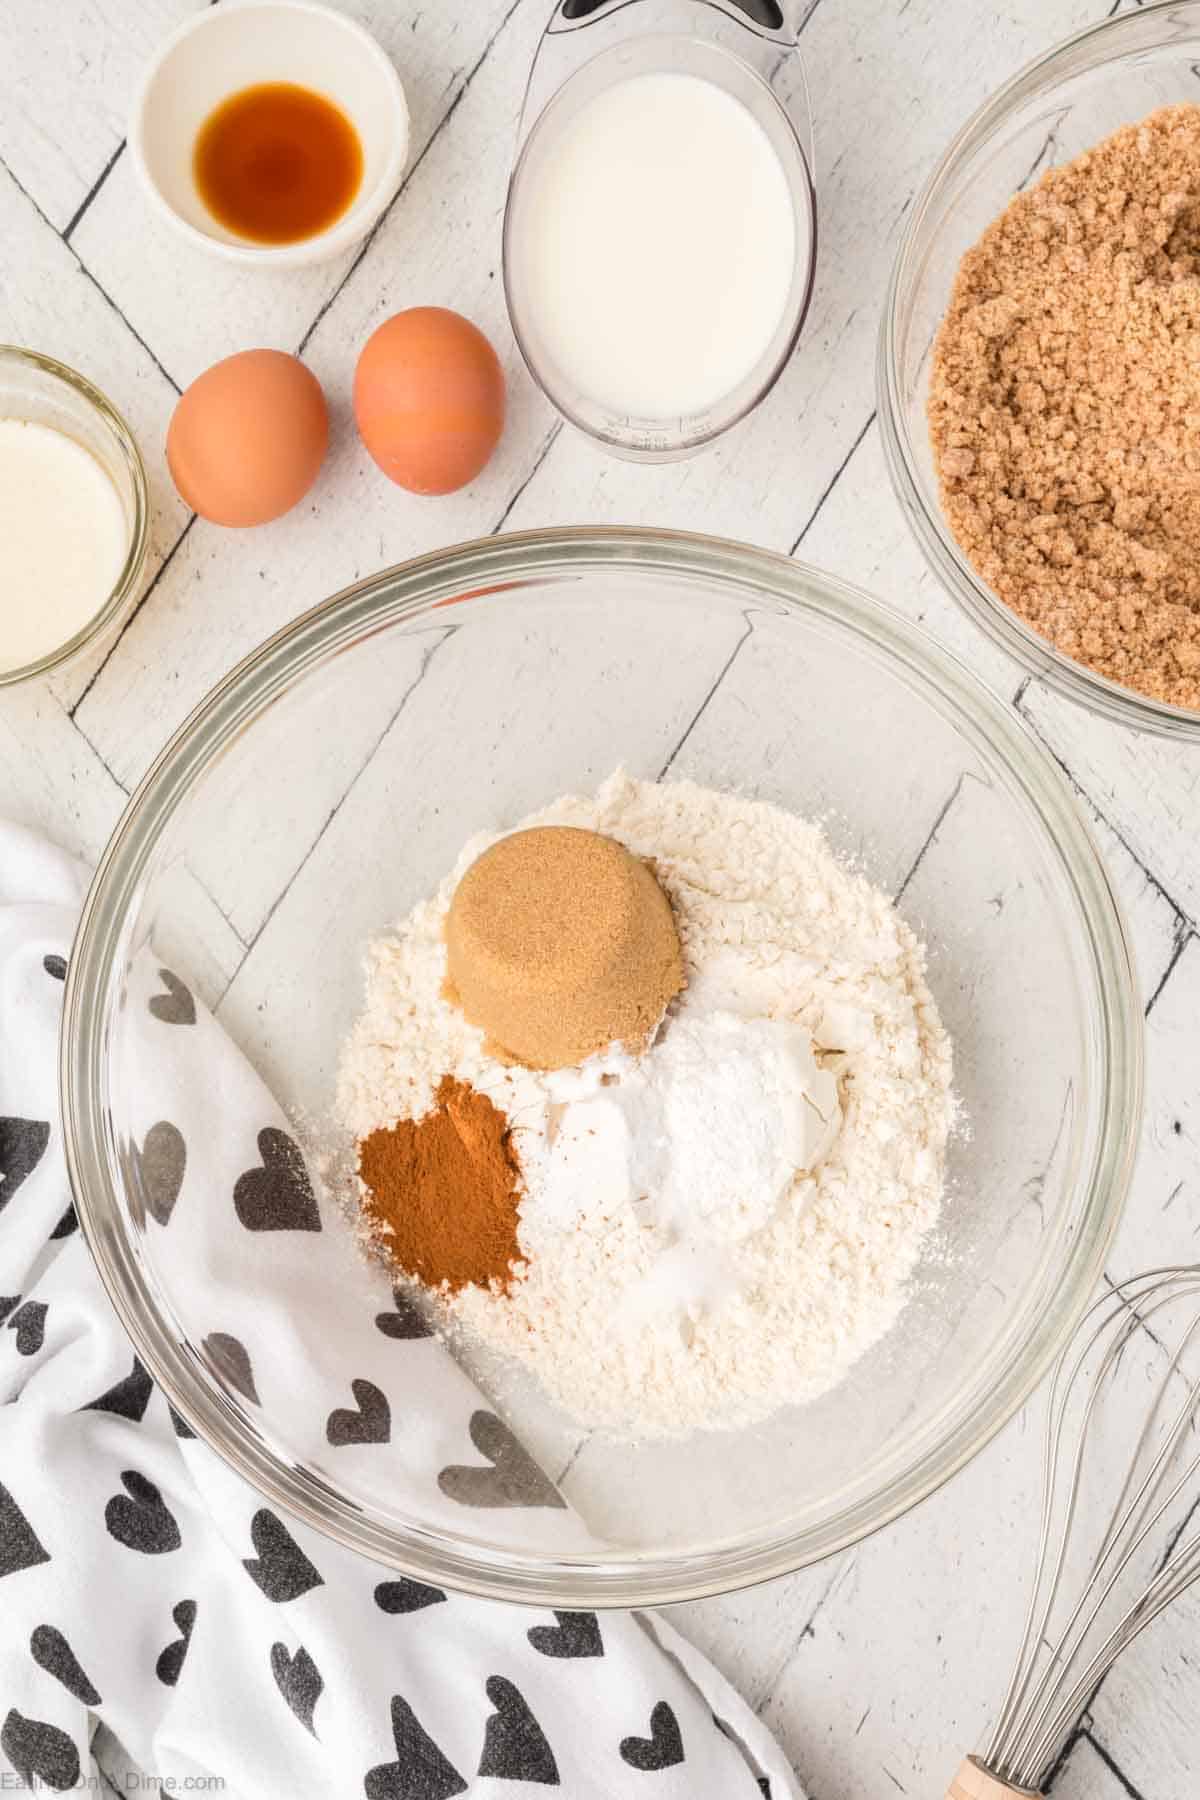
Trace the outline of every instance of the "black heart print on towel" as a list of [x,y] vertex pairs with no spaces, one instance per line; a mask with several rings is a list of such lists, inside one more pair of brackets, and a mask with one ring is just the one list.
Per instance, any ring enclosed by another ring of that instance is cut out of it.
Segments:
[[177,1412],[173,1406],[168,1403],[168,1409],[176,1439],[185,1440],[195,1439],[196,1434],[183,1416]]
[[416,1340],[434,1336],[433,1327],[429,1324],[413,1297],[397,1287],[394,1291],[394,1311],[377,1314],[375,1323],[380,1332],[391,1338],[401,1340]]
[[198,1610],[197,1603],[189,1599],[177,1603],[172,1610],[172,1618],[181,1635],[163,1649],[156,1662],[156,1676],[165,1685],[174,1687],[178,1682],[187,1653]]
[[389,1402],[381,1390],[365,1379],[354,1379],[351,1384],[357,1410],[339,1409],[332,1412],[327,1421],[326,1434],[329,1443],[335,1447],[357,1444],[378,1444],[390,1442],[391,1418]]
[[0,1578],[18,1573],[51,1560],[10,1491],[0,1483]]
[[154,1391],[153,1381],[135,1356],[132,1372],[79,1410],[90,1410],[110,1413],[136,1423],[142,1421]]
[[27,1301],[7,1320],[7,1329],[16,1333],[16,1348],[21,1356],[33,1356],[41,1350],[44,1340],[44,1330],[48,1307],[46,1303]]
[[77,1749],[72,1739],[54,1725],[24,1716],[15,1707],[8,1712],[0,1732],[0,1746],[25,1784],[32,1790],[40,1783],[56,1792],[67,1792],[78,1785],[81,1773]]
[[226,1383],[256,1405],[260,1404],[249,1354],[240,1340],[228,1333],[213,1333],[204,1338],[202,1346],[212,1366]]
[[382,1611],[390,1615],[408,1614],[445,1601],[447,1597],[444,1590],[406,1577],[379,1583],[374,1590],[375,1602]]
[[79,1663],[64,1635],[55,1627],[45,1624],[35,1628],[31,1636],[30,1645],[31,1654],[39,1666],[58,1679],[70,1694],[83,1705],[94,1708],[101,1704],[101,1697]]
[[376,1766],[367,1772],[364,1783],[367,1800],[448,1800],[467,1791],[467,1784],[419,1722],[408,1703],[398,1695],[391,1700],[391,1722],[397,1757],[395,1762]]
[[559,1785],[560,1779],[555,1759],[542,1730],[523,1697],[511,1681],[494,1675],[486,1683],[487,1696],[496,1710],[486,1722],[484,1746],[478,1771],[479,1776],[539,1783],[546,1785]]
[[315,1707],[324,1687],[323,1678],[308,1652],[301,1646],[293,1656],[283,1642],[277,1642],[271,1647],[270,1662],[276,1684],[287,1705],[298,1720],[312,1735],[316,1736],[313,1718]]
[[43,956],[43,967],[46,973],[58,981],[65,981],[67,970],[67,961],[59,954],[51,953]]
[[545,1507],[565,1509],[565,1503],[553,1485],[507,1427],[495,1414],[478,1409],[472,1416],[469,1428],[471,1441],[492,1466],[453,1465],[443,1470],[438,1477],[439,1488],[449,1498],[462,1504],[479,1508],[518,1507]]
[[604,1647],[596,1615],[591,1612],[567,1612],[555,1610],[555,1617],[558,1622],[556,1626],[536,1626],[528,1629],[527,1636],[533,1648],[543,1655],[556,1658],[590,1658],[604,1656]]
[[109,1499],[105,1511],[105,1524],[111,1536],[126,1547],[144,1554],[155,1555],[171,1552],[179,1548],[182,1541],[177,1523],[156,1486],[137,1471],[125,1470],[120,1477],[126,1493]]
[[140,1193],[147,1212],[162,1226],[168,1225],[183,1184],[187,1162],[187,1148],[182,1134],[174,1124],[164,1120],[151,1125],[141,1149],[131,1142],[129,1154],[132,1163],[136,1191]]
[[320,1215],[304,1160],[296,1143],[284,1132],[275,1128],[266,1128],[258,1133],[257,1142],[263,1166],[244,1173],[237,1181],[234,1194],[235,1209],[241,1222],[247,1229],[256,1231],[277,1230],[320,1231]]
[[654,1707],[650,1720],[651,1736],[647,1738],[636,1736],[625,1737],[620,1746],[620,1755],[627,1764],[636,1769],[649,1772],[663,1769],[682,1762],[684,1758],[683,1744],[678,1722],[670,1705],[663,1700]]
[[0,1213],[5,1208],[42,1159],[49,1141],[50,1128],[48,1123],[16,1117],[0,1116]]
[[159,977],[166,991],[151,998],[149,1002],[149,1013],[161,1022],[173,1025],[194,1025],[196,1020],[196,1009],[194,999],[190,991],[179,978],[166,969],[159,969]]
[[278,1603],[286,1603],[323,1584],[323,1578],[278,1518],[269,1509],[263,1508],[256,1513],[251,1525],[251,1537],[258,1558],[244,1559],[243,1566],[266,1597]]

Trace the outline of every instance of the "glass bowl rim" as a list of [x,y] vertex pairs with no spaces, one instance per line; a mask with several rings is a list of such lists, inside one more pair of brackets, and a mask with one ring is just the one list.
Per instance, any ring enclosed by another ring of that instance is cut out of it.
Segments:
[[[1104,866],[1063,777],[1023,724],[962,664],[894,610],[827,574],[772,552],[695,534],[615,527],[546,530],[485,539],[430,553],[360,581],[290,622],[229,672],[181,725],[139,784],[101,859],[83,908],[66,982],[60,1068],[66,1161],[82,1229],[108,1293],[138,1354],[178,1412],[235,1471],[286,1512],[342,1544],[420,1580],[490,1598],[565,1609],[642,1606],[705,1597],[793,1572],[863,1539],[932,1494],[990,1441],[1036,1387],[1089,1301],[1122,1210],[1136,1153],[1142,1093],[1142,1018],[1128,933]],[[373,627],[424,614],[454,599],[503,594],[519,583],[612,570],[731,580],[763,595],[782,616],[792,609],[834,621],[839,630],[900,667],[933,704],[936,695],[963,736],[1014,784],[1040,824],[1070,886],[1095,980],[1104,1090],[1090,1165],[1078,1178],[1085,1197],[1071,1242],[1064,1243],[1055,1314],[1011,1354],[970,1421],[958,1421],[899,1475],[817,1524],[694,1551],[543,1555],[474,1545],[468,1555],[433,1527],[410,1524],[406,1535],[365,1518],[360,1509],[237,1430],[144,1297],[138,1258],[120,1225],[121,1211],[111,1172],[103,1083],[107,1037],[105,1004],[124,921],[159,833],[189,789],[232,738],[293,682]]]
[[[932,569],[963,611],[997,644],[1058,693],[1111,722],[1185,742],[1200,741],[1200,710],[1158,701],[1099,674],[1064,654],[1022,620],[975,571],[945,523],[940,506],[931,505],[917,473],[917,460],[903,402],[900,376],[899,319],[902,303],[916,277],[916,243],[929,213],[939,210],[944,193],[965,166],[1009,120],[1020,103],[1050,91],[1079,52],[1104,40],[1147,37],[1147,24],[1160,14],[1177,21],[1182,10],[1192,12],[1200,36],[1199,0],[1156,0],[1136,11],[1103,19],[1074,33],[1027,63],[969,116],[951,140],[918,194],[899,242],[886,291],[877,342],[876,387],[883,450],[892,485],[907,522]],[[1121,54],[1120,42],[1086,66],[1090,73],[1106,66]]]
[[135,596],[142,575],[149,547],[150,513],[148,481],[144,462],[130,427],[108,396],[74,368],[44,353],[18,345],[0,342],[0,364],[23,364],[63,383],[85,402],[112,433],[129,470],[133,492],[133,515],[128,552],[119,575],[103,605],[72,637],[34,661],[10,670],[0,670],[0,688],[40,677],[68,661],[109,628]]
[[[813,300],[819,251],[818,201],[810,157],[793,116],[758,70],[721,44],[695,39],[685,41],[706,56],[739,64],[774,104],[795,146],[802,179],[796,185],[806,206],[809,237],[808,265],[789,328],[776,356],[758,372],[752,371],[724,399],[724,411],[703,431],[668,433],[665,419],[658,434],[671,440],[661,448],[643,449],[619,432],[602,430],[563,400],[530,349],[528,327],[514,291],[513,258],[511,224],[518,185],[531,160],[533,149],[544,121],[568,89],[599,61],[615,56],[628,46],[619,43],[599,50],[568,76],[537,114],[521,142],[507,182],[502,222],[501,269],[506,307],[513,336],[530,377],[560,417],[590,441],[627,460],[651,463],[683,459],[714,443],[752,414],[776,387],[797,348]],[[678,38],[679,33],[661,32],[646,35],[642,45]],[[789,194],[795,191],[789,178]]]

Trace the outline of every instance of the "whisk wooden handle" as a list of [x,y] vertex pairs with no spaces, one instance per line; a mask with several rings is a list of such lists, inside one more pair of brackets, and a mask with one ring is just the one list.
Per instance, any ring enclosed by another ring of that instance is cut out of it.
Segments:
[[948,1790],[946,1800],[1040,1800],[1031,1790],[1015,1788],[989,1773],[974,1757],[965,1759]]

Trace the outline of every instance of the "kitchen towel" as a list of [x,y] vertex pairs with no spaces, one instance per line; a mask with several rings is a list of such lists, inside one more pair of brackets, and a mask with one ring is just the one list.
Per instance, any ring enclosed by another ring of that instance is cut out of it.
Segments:
[[[57,1090],[57,1041],[67,957],[86,877],[68,858],[22,828],[0,824],[0,1785],[104,1791],[103,1757],[120,1792],[144,1790],[218,1793],[235,1800],[366,1794],[368,1800],[446,1800],[458,1794],[509,1800],[559,1791],[569,1800],[801,1800],[778,1747],[724,1679],[657,1614],[551,1613],[458,1597],[371,1563],[278,1513],[191,1433],[134,1357],[79,1234],[64,1170]],[[281,1111],[184,982],[146,955],[146,1020],[203,1048],[209,1080],[183,1081],[181,1056],[164,1049],[148,1103],[156,1114],[139,1148],[158,1228],[186,1192],[216,1209],[227,1191],[226,1146],[247,1133],[259,1153],[233,1184],[231,1232],[283,1190],[266,1177],[283,1169],[289,1205],[316,1207]],[[457,1478],[463,1494],[506,1469],[514,1475],[512,1503],[562,1514],[561,1502],[439,1343],[395,1314],[396,1327],[370,1323],[423,1356],[422,1382],[443,1383],[437,1408],[465,1448]],[[206,1333],[209,1362],[252,1405],[269,1353],[239,1312],[239,1330]],[[379,1428],[380,1403],[363,1389],[325,1427],[331,1445]],[[227,1300],[202,1264],[195,1270],[196,1304],[225,1322]],[[446,1486],[442,1441],[426,1441],[427,1477]],[[243,1114],[214,1133],[213,1094]],[[272,1226],[273,1243],[305,1230],[294,1216]]]

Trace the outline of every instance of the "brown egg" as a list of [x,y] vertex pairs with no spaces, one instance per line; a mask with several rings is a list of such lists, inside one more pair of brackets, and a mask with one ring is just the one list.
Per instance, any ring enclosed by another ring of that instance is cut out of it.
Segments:
[[363,443],[383,472],[399,485],[418,494],[445,494],[465,486],[484,468],[499,440],[504,423],[505,386],[502,368],[488,339],[468,320],[447,308],[421,307],[396,314],[376,329],[359,356],[354,383],[354,411]]
[[318,379],[295,357],[280,351],[263,349],[237,353],[212,366],[188,387],[176,405],[168,430],[166,452],[171,474],[184,501],[204,518],[225,526],[246,527],[263,524],[286,513],[302,499],[316,478],[326,453],[329,415]]

